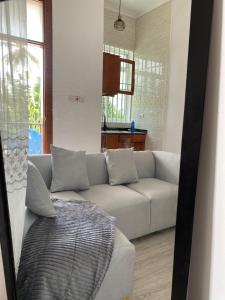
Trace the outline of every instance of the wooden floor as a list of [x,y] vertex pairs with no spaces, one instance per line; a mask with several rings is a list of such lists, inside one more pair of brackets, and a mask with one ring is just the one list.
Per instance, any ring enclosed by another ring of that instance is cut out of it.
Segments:
[[173,265],[174,238],[175,234],[175,230],[173,229],[158,233],[132,241],[136,247],[136,258],[134,276],[134,286],[133,295],[131,300],[171,300],[172,269]]

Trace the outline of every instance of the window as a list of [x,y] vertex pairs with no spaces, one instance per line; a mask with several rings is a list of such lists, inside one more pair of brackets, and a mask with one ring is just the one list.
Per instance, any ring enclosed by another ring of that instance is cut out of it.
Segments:
[[52,25],[51,4],[51,0],[27,0],[27,26],[28,46],[27,50],[29,71],[28,69],[29,98],[29,104],[28,108],[29,120],[29,154],[35,154],[46,153],[50,151],[50,145],[52,142],[52,34],[51,29]]
[[[131,121],[132,107],[132,96],[124,94],[119,94],[113,97],[103,96],[102,99],[102,118],[105,114],[107,122],[111,122],[128,123]],[[121,58],[133,60],[134,56],[133,52],[128,50],[115,47],[107,45],[104,45],[104,52],[111,53],[111,54],[120,55]],[[122,80],[121,85],[121,89],[128,89],[131,83],[129,82],[131,77],[130,72],[131,74],[131,69],[129,64],[123,63],[121,65],[121,78]]]

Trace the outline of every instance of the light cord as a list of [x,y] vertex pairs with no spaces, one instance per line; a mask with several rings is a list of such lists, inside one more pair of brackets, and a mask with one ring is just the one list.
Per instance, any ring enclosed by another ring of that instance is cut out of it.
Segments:
[[121,4],[122,0],[120,0],[119,9],[119,17],[121,17]]

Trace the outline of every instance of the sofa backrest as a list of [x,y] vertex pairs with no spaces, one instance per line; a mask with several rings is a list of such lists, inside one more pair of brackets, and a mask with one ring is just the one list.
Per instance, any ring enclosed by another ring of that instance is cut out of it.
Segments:
[[151,151],[147,150],[145,151],[138,151],[134,152],[134,157],[138,174],[139,179],[144,178],[154,178],[155,176],[155,160],[153,155]]
[[180,154],[173,153],[162,151],[152,151],[155,161],[155,177],[158,179],[172,183],[179,185],[180,163]]
[[41,174],[45,182],[47,187],[50,189],[52,178],[52,173],[51,158],[51,154],[43,154],[39,155],[32,155],[27,158],[37,167]]
[[[87,167],[89,180],[91,185],[105,184],[108,183],[108,175],[105,157],[104,153],[98,153],[94,154],[87,154]],[[155,177],[155,160],[153,155],[151,151],[142,151],[138,152],[134,152],[134,157],[136,164],[139,178],[146,178],[151,177],[149,178]],[[33,155],[29,156],[29,160],[33,162],[39,170],[48,188],[50,188],[52,179],[51,154],[44,154],[42,155]]]
[[[105,156],[103,153],[97,153],[95,154],[87,154],[87,167],[89,180],[91,185],[103,184],[108,183],[108,174],[106,165]],[[40,172],[48,188],[50,189],[52,178],[52,177],[51,154],[43,154],[39,155],[32,155],[28,157],[30,161],[32,161],[36,166]]]
[[108,174],[107,170],[106,161],[104,153],[98,153],[94,154],[87,154],[87,164],[88,176],[90,184],[91,185],[105,184],[109,182]]

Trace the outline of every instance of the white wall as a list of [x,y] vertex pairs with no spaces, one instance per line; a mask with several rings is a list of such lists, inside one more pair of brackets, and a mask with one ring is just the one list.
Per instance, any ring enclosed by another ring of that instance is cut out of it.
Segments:
[[224,156],[225,150],[225,128],[224,124],[225,116],[225,89],[224,85],[225,71],[225,22],[224,18],[225,14],[225,8],[222,0],[215,0],[214,5],[214,15],[212,36],[210,58],[210,63],[208,79],[208,85],[204,121],[204,129],[201,150],[201,154],[196,204],[192,254],[189,288],[189,300],[224,300],[225,294],[225,285],[224,283],[225,273],[225,186],[224,182],[225,176],[225,160]]
[[7,300],[6,292],[5,283],[4,272],[2,259],[1,248],[0,246],[0,300]]
[[[67,0],[65,6],[65,1],[59,0],[54,0],[53,3],[53,129],[54,131],[53,136],[54,144],[71,149],[84,149],[90,152],[100,151],[101,113],[102,71],[103,27],[104,4],[103,0],[94,1],[84,0]],[[82,96],[83,103],[76,104],[69,100],[69,96]]]
[[104,14],[104,43],[112,46],[130,50],[134,52],[135,44],[135,29],[136,19],[131,17],[125,16],[123,14],[123,20],[125,21],[126,25],[126,30],[122,31],[116,31],[114,28],[114,23],[115,21],[118,17],[118,13],[105,9]]
[[171,30],[170,53],[169,87],[168,96],[168,109],[165,130],[163,150],[180,153],[181,149],[181,144],[183,125],[183,121],[185,97],[186,83],[187,63],[188,57],[189,35],[190,24],[191,0],[171,0]]

